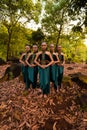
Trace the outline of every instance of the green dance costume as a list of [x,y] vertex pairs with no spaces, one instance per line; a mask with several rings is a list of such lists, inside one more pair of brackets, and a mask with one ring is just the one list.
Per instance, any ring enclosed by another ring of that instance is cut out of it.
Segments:
[[[39,72],[40,82],[40,86],[42,90],[43,94],[49,94],[50,92],[50,67],[48,67],[44,69],[40,67],[39,68]],[[38,58],[40,62],[40,64],[45,65],[49,64],[49,63],[51,60],[49,56],[50,55],[48,55],[44,53],[43,53],[41,54],[40,54]]]
[[[61,85],[63,77],[64,70],[64,66],[58,65],[58,85],[61,89]],[[61,64],[62,62],[63,64],[64,59],[64,55],[60,54],[58,54],[58,56]]]
[[[37,80],[38,70],[38,66],[32,67],[28,66],[28,76],[29,80],[32,85],[33,90],[35,87],[36,89],[37,84]],[[30,64],[34,64],[34,60],[36,56],[36,54],[34,53],[32,54],[31,55],[28,60],[28,61]]]
[[[54,83],[54,89],[57,90],[58,82],[58,65],[56,64],[52,65],[50,67],[50,81]],[[52,54],[53,60],[56,61],[57,61],[57,58],[55,54]]]
[[[30,83],[29,79],[28,78],[28,66],[26,65],[27,66],[22,65],[21,68],[24,81],[24,82],[26,85],[26,89],[29,89]],[[28,54],[27,54],[23,56],[22,60],[25,62],[26,58]]]

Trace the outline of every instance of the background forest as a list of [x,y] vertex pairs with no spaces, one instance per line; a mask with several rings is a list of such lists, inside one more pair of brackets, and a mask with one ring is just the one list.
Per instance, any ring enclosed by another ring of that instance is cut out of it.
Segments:
[[[10,57],[20,57],[20,52],[24,51],[25,45],[25,44],[29,43],[32,47],[33,44],[38,44],[39,48],[42,41],[46,41],[48,45],[48,47],[50,43],[54,43],[56,48],[56,44],[62,45],[65,56],[67,61],[78,62],[87,62],[87,1],[85,0],[1,0],[0,3],[0,58],[4,59],[4,60],[8,61]],[[30,27],[29,23],[32,23]]]

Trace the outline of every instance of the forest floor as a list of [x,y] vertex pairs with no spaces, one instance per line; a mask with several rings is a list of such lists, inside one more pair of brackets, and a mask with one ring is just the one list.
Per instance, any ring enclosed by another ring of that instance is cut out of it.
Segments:
[[[0,84],[0,130],[87,130],[87,109],[83,109],[78,102],[78,98],[77,97],[82,94],[87,93],[87,89],[83,88],[82,90],[81,87],[81,86],[74,82],[73,82],[71,86],[64,84],[62,86],[61,92],[55,93],[53,88],[51,86],[51,92],[48,98],[42,98],[41,95],[41,91],[38,87],[34,92],[31,88],[29,91],[25,92],[24,90],[24,86],[23,82],[19,82],[19,78],[15,78],[15,79],[9,81],[5,81],[1,83]],[[87,75],[87,64],[66,64],[65,67],[64,76],[66,76],[69,74],[80,72],[85,75]],[[8,65],[3,65],[5,66],[0,66],[0,77],[3,75],[7,66]]]

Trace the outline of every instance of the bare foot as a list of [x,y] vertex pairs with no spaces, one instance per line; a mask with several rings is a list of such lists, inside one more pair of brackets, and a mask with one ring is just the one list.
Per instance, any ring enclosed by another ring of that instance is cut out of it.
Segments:
[[58,92],[60,92],[60,88],[58,86],[57,91]]
[[42,95],[41,93],[40,98],[43,98],[43,94]]
[[43,98],[47,98],[47,95],[46,94],[42,95],[45,97]]

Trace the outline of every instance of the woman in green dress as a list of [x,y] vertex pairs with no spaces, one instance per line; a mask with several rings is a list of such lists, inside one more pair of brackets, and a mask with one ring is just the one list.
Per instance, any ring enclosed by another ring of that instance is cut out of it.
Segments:
[[59,59],[57,53],[54,52],[54,48],[55,50],[54,45],[55,44],[50,44],[50,52],[54,61],[54,65],[53,63],[50,67],[50,80],[52,83],[54,87],[54,89],[57,93],[58,85],[58,67],[57,63],[59,63]]
[[47,96],[50,92],[50,65],[54,64],[53,63],[53,59],[50,52],[47,51],[47,46],[46,42],[43,42],[41,45],[41,50],[42,48],[41,52],[38,52],[35,59],[35,63],[37,64],[39,68],[39,72],[40,86],[42,90],[42,94],[44,94],[41,96],[46,97],[47,97]]
[[58,86],[59,90],[60,90],[62,82],[64,70],[65,58],[63,53],[62,52],[62,47],[61,46],[57,46],[57,54],[60,61],[60,63],[58,63]]
[[28,58],[27,56],[26,62],[28,66],[28,77],[30,81],[30,84],[32,84],[32,88],[35,89],[37,86],[37,79],[38,71],[38,67],[34,62],[36,55],[38,51],[38,46],[37,45],[33,45],[32,50],[33,48],[33,52],[31,53],[29,53]]
[[19,61],[21,64],[22,73],[24,82],[25,84],[25,88],[26,90],[29,89],[29,85],[28,72],[28,66],[25,61],[26,61],[26,59],[28,55],[30,52],[30,45],[26,45],[25,48],[25,52],[23,53],[22,54]]

